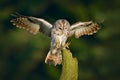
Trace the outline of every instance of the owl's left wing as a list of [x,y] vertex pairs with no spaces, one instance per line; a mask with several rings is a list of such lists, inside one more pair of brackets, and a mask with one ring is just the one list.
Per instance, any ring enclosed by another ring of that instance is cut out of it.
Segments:
[[92,35],[92,34],[97,32],[100,28],[100,26],[96,23],[92,21],[87,21],[89,22],[78,22],[72,25],[71,25],[70,29],[70,33],[69,36],[75,35],[76,38],[78,38],[83,35]]
[[15,16],[16,18],[11,20],[11,21],[13,24],[14,25],[19,28],[22,28],[33,34],[37,34],[38,32],[42,32],[44,34],[48,36],[50,36],[51,32],[52,24],[51,24],[45,20],[41,18],[39,18],[28,16],[24,16],[17,13],[18,14],[13,14],[14,18]]

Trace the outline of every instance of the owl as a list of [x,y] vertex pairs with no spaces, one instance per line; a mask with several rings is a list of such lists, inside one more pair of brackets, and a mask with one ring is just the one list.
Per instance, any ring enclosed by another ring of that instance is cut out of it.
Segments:
[[24,16],[17,13],[12,15],[15,17],[15,18],[10,21],[16,26],[16,27],[24,29],[31,33],[35,35],[41,32],[42,33],[51,38],[51,46],[49,51],[46,57],[45,62],[47,64],[52,64],[56,66],[57,65],[61,64],[62,62],[62,55],[61,51],[67,47],[68,47],[68,44],[66,42],[69,37],[74,36],[76,37],[74,38],[78,38],[84,35],[92,35],[92,34],[97,32],[100,28],[100,26],[96,23],[92,21],[84,22],[78,22],[74,24],[70,25],[70,23],[65,19],[60,19],[56,21],[53,25],[51,24],[47,21],[41,18],[38,18],[30,16]]

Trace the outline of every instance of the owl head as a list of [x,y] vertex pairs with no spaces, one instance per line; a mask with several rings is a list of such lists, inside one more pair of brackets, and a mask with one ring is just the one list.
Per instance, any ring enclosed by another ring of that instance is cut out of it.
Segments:
[[70,24],[67,20],[63,19],[58,19],[60,20],[57,20],[53,26],[55,29],[56,27],[56,29],[61,31],[62,29],[62,31],[67,30],[71,29],[70,28]]

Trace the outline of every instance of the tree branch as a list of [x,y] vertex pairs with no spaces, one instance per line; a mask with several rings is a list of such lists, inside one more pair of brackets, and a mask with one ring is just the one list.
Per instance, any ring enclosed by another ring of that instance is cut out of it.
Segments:
[[64,49],[63,52],[63,58],[62,71],[61,75],[60,80],[78,80],[78,63],[77,59],[72,57],[72,52],[71,54],[70,50]]

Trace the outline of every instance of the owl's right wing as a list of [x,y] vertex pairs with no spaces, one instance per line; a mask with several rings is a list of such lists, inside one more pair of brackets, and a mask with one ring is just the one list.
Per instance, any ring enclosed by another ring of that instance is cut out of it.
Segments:
[[92,21],[87,21],[89,22],[78,22],[72,25],[71,25],[70,29],[70,33],[69,36],[75,35],[76,38],[79,38],[80,36],[87,35],[92,35],[92,34],[97,32],[100,28],[100,26],[96,23]]
[[24,16],[17,13],[18,14],[14,14],[12,15],[16,17],[16,18],[11,20],[11,21],[13,24],[14,25],[19,28],[22,28],[33,34],[37,34],[38,32],[42,32],[44,34],[48,36],[50,36],[52,27],[52,24],[51,24],[45,20],[40,18],[33,17],[29,16]]

